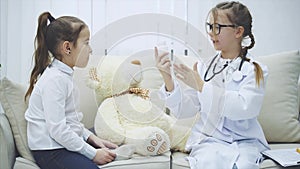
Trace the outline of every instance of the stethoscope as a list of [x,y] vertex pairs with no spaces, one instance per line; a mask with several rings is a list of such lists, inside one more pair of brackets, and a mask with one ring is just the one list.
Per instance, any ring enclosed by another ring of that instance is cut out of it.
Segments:
[[[212,60],[209,65],[209,66],[206,71],[204,77],[204,81],[207,82],[214,78],[216,75],[220,73],[228,66],[229,62],[226,62],[223,66],[219,71],[216,71],[217,63],[217,62],[214,64],[212,72],[214,74],[211,77],[207,78],[208,73],[212,66],[219,54],[217,54]],[[232,75],[232,79],[237,82],[241,80],[242,80],[243,76],[242,72],[241,71],[242,66],[245,60],[245,58],[243,57],[241,57],[241,60],[238,70],[234,71]]]

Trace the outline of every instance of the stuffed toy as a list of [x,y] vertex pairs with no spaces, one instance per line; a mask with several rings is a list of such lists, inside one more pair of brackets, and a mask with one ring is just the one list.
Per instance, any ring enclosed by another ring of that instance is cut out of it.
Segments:
[[[107,56],[95,67],[90,67],[89,71],[88,86],[94,89],[95,93],[95,97],[99,106],[94,125],[96,135],[103,139],[105,139],[119,145],[133,145],[135,153],[142,155],[156,155],[164,153],[171,149],[184,152],[186,142],[189,136],[191,126],[178,125],[176,118],[168,114],[168,110],[164,107],[164,103],[159,96],[159,89],[162,85],[163,81],[158,70],[154,67],[154,60],[149,60],[141,58],[137,58],[117,56]],[[143,66],[142,61],[148,64],[148,66]]]

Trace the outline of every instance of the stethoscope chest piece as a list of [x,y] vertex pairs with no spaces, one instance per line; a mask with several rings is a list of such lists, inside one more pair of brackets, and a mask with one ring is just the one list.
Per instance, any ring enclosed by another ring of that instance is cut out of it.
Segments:
[[243,76],[242,72],[238,70],[235,70],[237,71],[233,72],[232,77],[233,81],[238,82],[242,80]]

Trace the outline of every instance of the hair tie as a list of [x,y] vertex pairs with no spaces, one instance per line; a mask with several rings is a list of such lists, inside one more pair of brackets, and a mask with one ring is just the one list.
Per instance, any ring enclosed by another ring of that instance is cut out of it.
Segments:
[[48,18],[50,22],[50,23],[54,21],[55,19],[49,12]]

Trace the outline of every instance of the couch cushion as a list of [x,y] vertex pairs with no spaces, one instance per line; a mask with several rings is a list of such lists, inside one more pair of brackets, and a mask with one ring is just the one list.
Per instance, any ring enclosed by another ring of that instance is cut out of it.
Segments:
[[[170,156],[171,154],[172,153],[168,152],[164,154],[159,156],[147,157],[140,156],[135,154],[132,159],[126,160],[114,161],[105,165],[100,165],[99,168],[104,169],[142,169],[140,168],[147,169],[169,169],[170,167]],[[36,164],[31,161],[28,160],[21,157],[17,157],[15,162],[14,169],[39,169],[39,168]]]
[[[190,169],[188,161],[185,160],[185,158],[188,154],[183,153],[179,152],[177,152],[172,154],[172,169]],[[260,165],[260,169],[283,169],[283,167],[282,167],[272,160],[270,159],[265,159]],[[300,146],[300,144],[272,144],[270,145],[271,149],[289,148],[295,148]],[[298,166],[296,167],[287,167],[284,169],[294,169],[299,168]]]
[[258,118],[261,124],[268,142],[300,142],[300,126],[299,122],[298,89],[298,81],[300,70],[300,58],[299,51],[288,51],[290,52],[279,53],[271,55],[259,57],[256,59],[268,66],[269,72],[269,76],[267,80],[266,88],[266,92],[261,112],[259,118]]
[[171,153],[169,152],[167,152],[163,154],[158,156],[140,156],[135,154],[132,159],[126,160],[114,161],[114,162],[106,164],[107,165],[98,166],[102,169],[146,169],[169,169],[170,167],[170,157]]
[[3,78],[0,83],[0,98],[3,109],[8,119],[11,126],[16,145],[18,151],[20,155],[24,158],[28,160],[34,161],[33,157],[29,149],[27,142],[27,123],[25,119],[24,114],[27,108],[27,104],[25,103],[24,98],[26,90],[26,87],[12,82],[6,78]]
[[185,159],[186,156],[187,158],[188,154],[180,152],[174,152],[176,153],[172,153],[172,169],[187,169],[191,168],[189,166],[189,162],[186,160]]
[[31,161],[21,157],[17,157],[16,160],[15,164],[13,169],[40,169],[35,163]]
[[[166,169],[170,168],[170,152],[168,152],[164,154],[159,156],[147,157],[143,157],[138,155],[134,155],[133,159],[116,161],[107,164],[99,166],[99,168],[104,169],[142,169],[140,168],[147,169]],[[14,169],[39,169],[39,167],[34,163],[33,162],[20,157],[18,157],[14,166]]]
[[[298,87],[298,97],[299,111],[299,115],[300,113],[300,78],[299,76]],[[300,121],[300,116],[299,119]]]
[[2,113],[0,113],[0,161],[1,167],[6,168],[12,168],[15,160],[15,145],[14,141],[13,136],[10,125],[6,116]]

